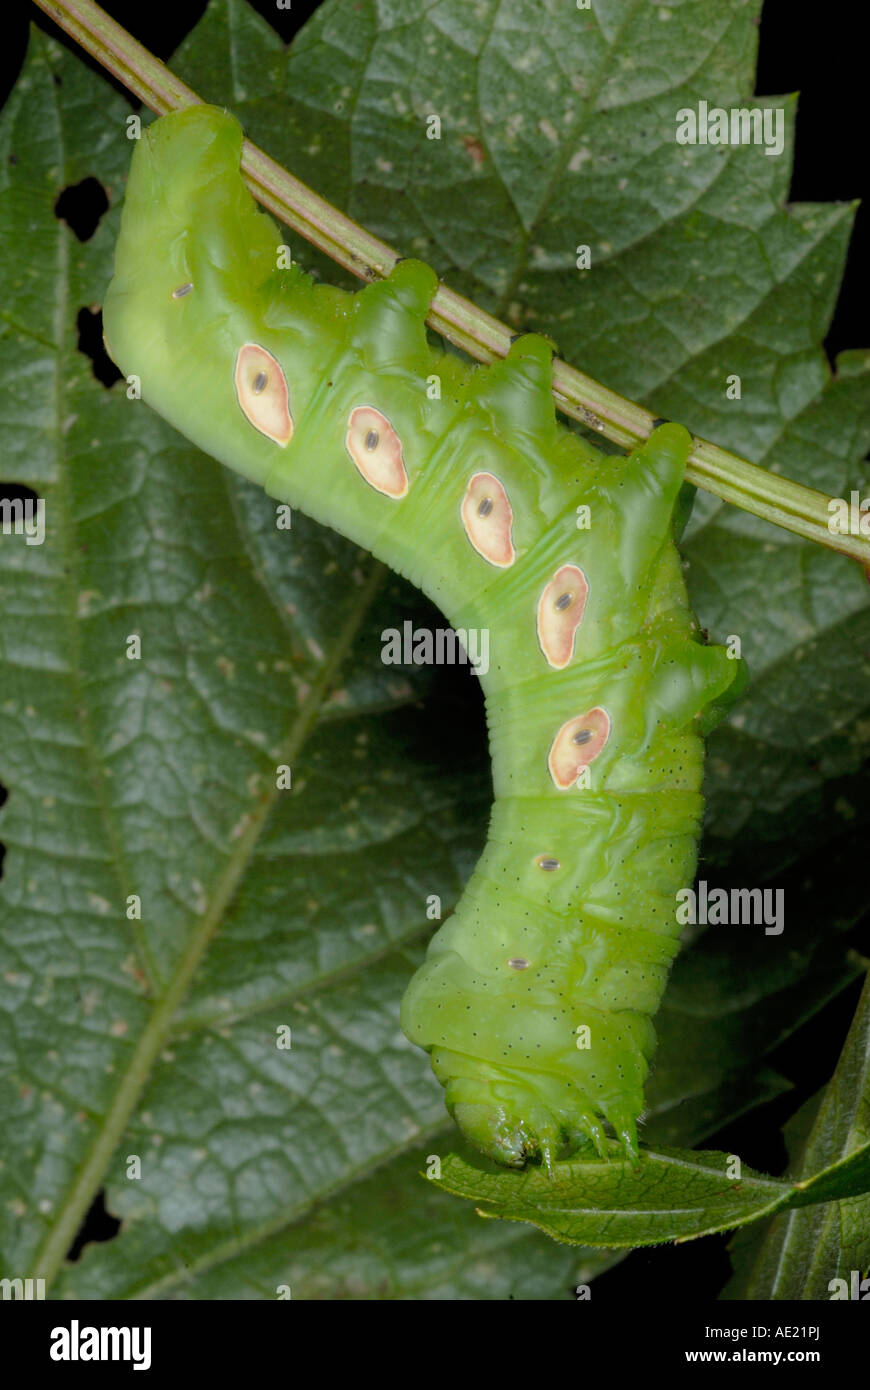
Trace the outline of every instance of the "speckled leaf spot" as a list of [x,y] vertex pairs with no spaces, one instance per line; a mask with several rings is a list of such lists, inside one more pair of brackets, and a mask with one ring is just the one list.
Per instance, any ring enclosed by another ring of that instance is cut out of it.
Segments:
[[407,495],[409,484],[401,441],[397,433],[386,416],[372,406],[361,406],[354,409],[349,416],[345,442],[348,453],[363,477],[375,490],[393,499],[399,499]]
[[489,472],[478,472],[471,478],[461,505],[462,523],[469,540],[476,551],[493,566],[506,568],[514,563],[515,557],[512,536],[513,513],[507,493],[499,479]]
[[289,407],[289,392],[286,378],[280,364],[274,356],[261,346],[249,342],[242,346],[237,355],[234,374],[236,397],[245,416],[259,432],[283,447],[288,444],[293,434],[293,422]]
[[[455,630],[487,627],[494,659],[480,676],[486,698],[495,794],[487,846],[455,910],[438,928],[402,1002],[402,1024],[407,1037],[427,1051],[456,1123],[482,1152],[508,1166],[584,1154],[634,1153],[654,1035],[652,1022],[679,939],[675,894],[692,880],[701,815],[702,715],[708,728],[740,688],[740,664],[697,640],[671,524],[692,441],[681,426],[664,423],[628,458],[606,456],[555,421],[551,345],[539,334],[518,335],[501,361],[476,369],[430,346],[425,320],[439,281],[431,267],[406,258],[384,279],[350,295],[314,281],[296,266],[274,274],[278,228],[255,206],[239,174],[242,128],[224,110],[198,105],[156,120],[136,143],[104,318],[113,356],[124,374],[141,373],[142,397],[204,451],[263,486],[269,496],[324,521],[414,582],[439,605]],[[560,547],[578,544],[572,518],[595,495],[595,526],[583,540],[582,569]],[[433,400],[422,386],[434,377],[446,387]]]

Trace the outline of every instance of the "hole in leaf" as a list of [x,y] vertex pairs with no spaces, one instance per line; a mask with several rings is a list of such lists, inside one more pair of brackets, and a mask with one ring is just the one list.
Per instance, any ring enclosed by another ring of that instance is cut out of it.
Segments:
[[105,1192],[102,1188],[96,1195],[67,1253],[67,1261],[76,1262],[80,1258],[82,1250],[89,1243],[102,1243],[114,1239],[121,1227],[121,1221],[109,1214],[105,1206]]
[[122,379],[122,375],[106,352],[103,344],[102,315],[100,310],[93,311],[84,306],[77,315],[78,341],[77,346],[79,350],[91,359],[94,377],[105,386],[110,387],[117,381]]
[[71,185],[62,190],[55,203],[54,210],[56,217],[65,221],[80,241],[86,242],[93,236],[102,217],[109,207],[109,201],[103,185],[94,177],[89,176],[75,185]]

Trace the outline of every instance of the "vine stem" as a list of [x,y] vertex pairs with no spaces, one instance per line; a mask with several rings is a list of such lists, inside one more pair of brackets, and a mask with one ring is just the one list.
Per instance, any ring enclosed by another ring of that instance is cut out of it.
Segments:
[[[695,436],[686,472],[687,481],[748,512],[800,536],[861,561],[870,577],[870,538],[830,530],[829,496],[755,465],[710,442]],[[282,222],[359,278],[371,281],[388,275],[400,254],[339,211],[246,139],[242,150],[241,170],[254,197]],[[33,0],[39,8],[157,115],[201,102],[201,98],[91,0]],[[626,399],[560,359],[554,359],[553,392],[558,409],[627,449],[646,439],[655,425],[651,412]],[[506,355],[513,333],[505,324],[442,284],[434,297],[427,321],[434,330],[479,361],[488,362]]]

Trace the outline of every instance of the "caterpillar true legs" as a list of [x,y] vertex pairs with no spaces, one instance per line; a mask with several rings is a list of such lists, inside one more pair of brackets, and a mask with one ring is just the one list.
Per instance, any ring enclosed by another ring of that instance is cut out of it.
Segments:
[[724,704],[738,686],[739,663],[699,643],[672,537],[672,518],[690,443],[680,426],[664,425],[629,460],[602,455],[556,422],[551,392],[551,346],[535,334],[516,339],[506,359],[485,370],[471,368],[429,346],[424,321],[437,277],[419,261],[402,261],[389,278],[352,295],[315,283],[297,268],[278,269],[279,230],[255,205],[239,175],[241,131],[234,119],[214,107],[194,107],[163,118],[145,132],[136,149],[104,319],[108,348],[124,373],[139,376],[143,398],[208,453],[371,550],[430,594],[456,628],[489,628],[491,660],[485,686],[496,797],[487,847],[455,913],[439,930],[402,1004],[407,1036],[428,1050],[460,1127],[484,1152],[506,1164],[565,1156],[590,1141],[605,1153],[605,1122],[632,1153],[654,1035],[651,1023],[677,943],[674,894],[692,878],[701,814],[702,712]]

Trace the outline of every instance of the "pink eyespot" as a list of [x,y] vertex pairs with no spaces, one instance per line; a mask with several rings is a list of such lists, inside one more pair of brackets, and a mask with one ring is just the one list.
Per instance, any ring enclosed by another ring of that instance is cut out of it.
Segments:
[[284,448],[293,436],[294,423],[290,412],[288,384],[281,365],[273,355],[257,344],[245,343],[239,351],[236,359],[234,381],[237,400],[245,416],[256,429]]
[[569,720],[560,729],[553,741],[548,758],[548,767],[555,786],[560,789],[568,789],[575,785],[581,773],[602,751],[610,734],[611,724],[610,717],[604,709],[597,707]]
[[508,567],[514,562],[515,554],[512,539],[513,512],[508,496],[501,482],[492,473],[480,472],[471,478],[461,505],[462,522],[470,543],[479,554],[491,564],[498,567]]
[[351,411],[349,418],[345,443],[348,453],[362,476],[375,490],[395,500],[407,495],[409,484],[400,438],[387,417],[371,406],[360,406]]
[[565,565],[557,570],[540,595],[537,612],[537,631],[540,647],[550,666],[561,670],[570,663],[574,653],[575,635],[584,615],[589,589],[584,571],[574,565]]

